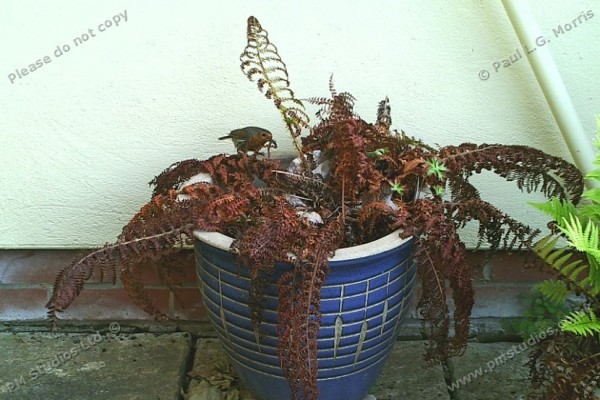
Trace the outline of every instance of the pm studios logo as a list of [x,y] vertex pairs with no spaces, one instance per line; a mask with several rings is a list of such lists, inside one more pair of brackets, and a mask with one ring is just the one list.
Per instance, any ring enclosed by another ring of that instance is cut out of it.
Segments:
[[[97,331],[94,333],[83,337],[71,347],[53,354],[49,357],[41,360],[31,367],[27,373],[20,374],[19,376],[0,385],[0,393],[10,393],[14,392],[45,375],[59,371],[60,367],[86,351],[108,339],[115,339],[121,330],[119,323],[113,321],[109,326],[109,331],[104,335]],[[95,369],[100,369],[105,367],[105,363],[102,361],[91,363]]]

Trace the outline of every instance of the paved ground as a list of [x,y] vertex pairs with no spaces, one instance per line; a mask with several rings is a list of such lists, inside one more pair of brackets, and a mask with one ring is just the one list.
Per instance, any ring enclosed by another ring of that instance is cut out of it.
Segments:
[[[119,324],[114,324],[101,332],[73,334],[53,334],[41,332],[0,333],[0,399],[42,399],[46,400],[93,399],[131,399],[254,400],[241,386],[231,370],[217,341],[211,337],[195,338],[189,333],[122,333]],[[528,353],[515,343],[471,343],[465,355],[451,360],[445,368],[441,366],[427,367],[422,359],[423,341],[398,341],[382,376],[371,391],[377,400],[426,400],[431,399],[450,400],[525,399],[527,383],[527,369],[523,365]]]

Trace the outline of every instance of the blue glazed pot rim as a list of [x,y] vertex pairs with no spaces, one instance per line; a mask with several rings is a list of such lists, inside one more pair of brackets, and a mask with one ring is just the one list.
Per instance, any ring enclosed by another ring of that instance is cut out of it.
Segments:
[[[397,230],[381,238],[371,242],[356,246],[341,248],[336,251],[334,256],[329,260],[333,262],[360,258],[382,253],[386,251],[394,249],[411,240],[411,238],[400,239],[399,234],[400,230]],[[218,232],[211,232],[196,230],[194,232],[195,238],[214,247],[227,251],[229,250],[234,239]]]

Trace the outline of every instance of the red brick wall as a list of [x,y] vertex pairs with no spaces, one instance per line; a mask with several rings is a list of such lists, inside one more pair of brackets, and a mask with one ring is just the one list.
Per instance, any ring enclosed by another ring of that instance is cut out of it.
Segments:
[[[473,269],[473,284],[475,291],[475,303],[471,318],[479,318],[494,317],[498,318],[522,316],[525,309],[529,304],[527,295],[530,294],[533,286],[543,280],[552,278],[551,274],[543,273],[538,270],[530,268],[524,268],[526,257],[520,253],[498,253],[482,268]],[[470,253],[470,261],[480,264],[484,257],[483,252]]]
[[[44,320],[46,316],[45,305],[51,295],[53,283],[58,272],[80,254],[80,251],[64,250],[0,250],[0,321],[31,320]],[[119,282],[117,284],[107,283],[89,283],[78,298],[66,312],[60,314],[62,319],[85,320],[149,320],[153,319],[130,300]],[[144,278],[147,290],[152,296],[158,307],[171,318],[195,321],[206,321],[206,315],[201,299],[197,283],[192,251],[185,251],[180,253],[185,272],[174,293],[161,284],[156,273],[151,268],[147,269]]]
[[[79,251],[63,250],[0,250],[0,321],[10,321],[23,320],[31,321],[44,320],[46,315],[45,305],[49,297],[56,274],[74,258],[78,255]],[[522,269],[523,257],[519,255],[498,254],[485,267],[474,269],[474,284],[476,292],[476,298],[473,318],[502,317],[512,317],[521,315],[527,303],[525,296],[536,282],[551,277],[532,270]],[[119,282],[115,287],[109,283],[89,283],[80,296],[67,311],[61,314],[61,318],[76,320],[149,320],[153,319],[131,302]],[[185,273],[177,290],[173,292],[161,285],[156,273],[149,267],[145,275],[146,286],[160,308],[171,318],[189,321],[206,321],[206,313],[202,304],[197,284],[192,251],[181,252],[181,260]],[[482,260],[482,252],[470,254],[471,261]]]

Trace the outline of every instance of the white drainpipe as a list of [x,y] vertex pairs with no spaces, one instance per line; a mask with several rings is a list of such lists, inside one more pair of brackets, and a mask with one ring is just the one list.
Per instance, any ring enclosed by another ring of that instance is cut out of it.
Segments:
[[[536,45],[536,38],[545,37],[541,31],[532,13],[527,0],[502,0],[503,5],[517,35],[520,41],[530,52],[526,51],[531,66],[548,104],[577,167],[585,174],[592,170],[595,153],[591,138],[586,134],[558,70],[550,53],[548,43],[542,46]],[[588,185],[594,182],[586,181]]]

